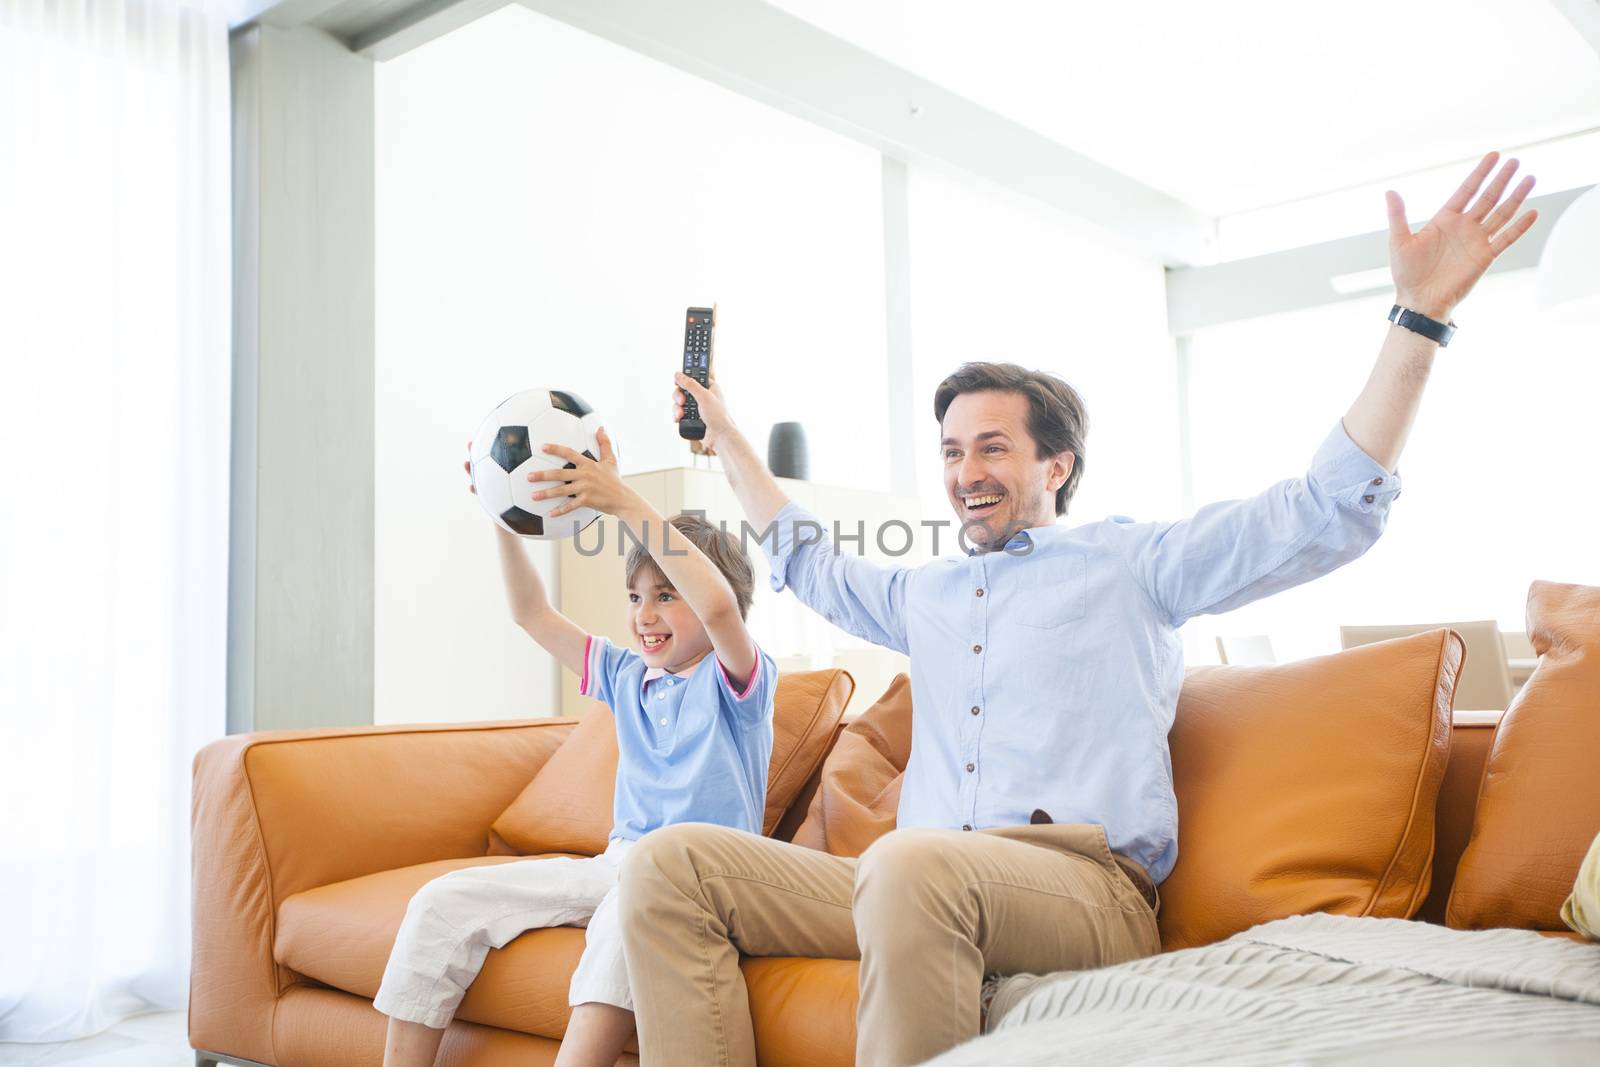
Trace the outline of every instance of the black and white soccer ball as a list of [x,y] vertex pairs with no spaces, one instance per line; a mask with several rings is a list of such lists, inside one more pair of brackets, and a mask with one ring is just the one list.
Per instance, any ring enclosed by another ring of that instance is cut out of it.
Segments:
[[539,389],[519,392],[501,403],[483,421],[473,439],[471,454],[472,482],[481,505],[498,524],[509,531],[528,538],[557,539],[571,537],[595,520],[600,513],[590,508],[579,508],[550,520],[548,513],[568,499],[564,496],[533,500],[534,492],[562,485],[558,482],[529,482],[527,476],[533,471],[576,466],[542,450],[545,444],[559,444],[594,459],[600,454],[595,432],[600,424],[598,415],[577,395],[568,391]]

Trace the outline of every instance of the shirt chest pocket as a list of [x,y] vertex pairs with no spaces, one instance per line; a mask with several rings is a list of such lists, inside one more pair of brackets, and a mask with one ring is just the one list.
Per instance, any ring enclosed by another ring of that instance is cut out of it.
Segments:
[[1086,611],[1087,588],[1087,560],[1082,556],[1064,556],[1028,562],[1016,570],[1014,578],[1017,584],[1009,608],[1014,614],[1014,621],[1031,629],[1051,629],[1065,625],[1082,617]]

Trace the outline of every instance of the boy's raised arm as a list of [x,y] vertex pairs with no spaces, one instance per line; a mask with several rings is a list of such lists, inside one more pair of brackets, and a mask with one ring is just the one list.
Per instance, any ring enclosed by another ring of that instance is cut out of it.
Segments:
[[[587,633],[557,610],[550,602],[542,580],[528,559],[520,539],[494,522],[493,526],[508,605],[513,621],[569,670],[580,676],[584,674]],[[470,477],[470,460],[464,464]]]
[[749,680],[757,664],[757,653],[738,608],[736,595],[714,563],[621,479],[609,437],[603,427],[596,432],[601,455],[598,461],[558,445],[546,445],[543,451],[572,463],[573,467],[530,474],[531,481],[560,480],[563,486],[534,493],[535,500],[550,496],[572,497],[548,513],[551,519],[583,505],[618,517],[649,550],[654,562],[704,626],[717,657],[731,678]]

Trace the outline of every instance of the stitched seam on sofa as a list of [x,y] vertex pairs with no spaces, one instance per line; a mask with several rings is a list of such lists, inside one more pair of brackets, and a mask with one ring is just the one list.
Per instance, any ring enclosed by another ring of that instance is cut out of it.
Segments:
[[[1444,758],[1440,761],[1433,785],[1434,801],[1434,813],[1424,829],[1426,836],[1423,870],[1413,889],[1412,899],[1408,903],[1408,914],[1413,914],[1422,906],[1430,892],[1434,868],[1434,854],[1437,847],[1437,813],[1438,801],[1454,740],[1453,725],[1453,712],[1455,695],[1465,663],[1466,651],[1464,639],[1458,638],[1459,654],[1442,727],[1436,724],[1435,729],[1443,730]],[[1435,707],[1443,684],[1436,674],[1436,694]],[[1446,635],[1446,648],[1450,638]],[[1444,658],[1441,649],[1441,664]]]
[[[1423,830],[1426,840],[1422,868],[1413,886],[1410,898],[1407,902],[1407,915],[1413,915],[1424,903],[1431,889],[1434,865],[1434,853],[1437,847],[1437,818],[1438,796],[1453,744],[1453,709],[1455,694],[1465,662],[1466,650],[1463,638],[1460,642],[1460,659],[1456,667],[1444,718],[1444,758],[1440,763],[1434,786],[1434,814]],[[1444,684],[1441,676],[1436,668],[1434,706],[1437,710]],[[1443,665],[1451,637],[1447,633],[1441,646],[1439,665]]]
[[[324,735],[261,739],[250,742],[240,756],[240,766],[250,800],[250,812],[267,878],[268,914],[268,957],[271,981],[275,992],[269,1029],[274,1059],[280,1059],[276,1045],[276,1018],[278,1007],[287,986],[281,983],[281,972],[284,968],[276,959],[278,901],[276,891],[276,879],[272,869],[272,858],[261,827],[259,811],[249,761],[255,750],[261,747],[318,740],[329,740],[370,736],[403,736],[433,733],[454,732],[449,725],[435,729],[423,730],[415,729],[378,733],[352,730]],[[554,725],[560,720],[544,722],[534,721],[510,724],[488,724],[468,727],[462,732],[473,732]]]
[[[1459,929],[1455,915],[1457,893],[1461,885],[1462,863],[1473,850],[1472,846],[1479,834],[1480,825],[1477,819],[1477,807],[1482,797],[1499,740],[1499,732],[1507,717],[1504,711],[1497,721],[1480,771],[1477,788],[1473,795],[1473,810],[1471,830],[1453,871],[1451,889],[1445,905],[1444,923],[1447,927]],[[1465,658],[1463,654],[1462,670],[1465,665]],[[1518,703],[1514,697],[1512,704]]]
[[[840,674],[847,673],[837,667],[823,688],[822,697],[817,703],[809,720],[800,738],[802,743],[797,743],[775,775],[769,776],[769,783],[774,780],[780,780],[787,771],[790,765],[798,758],[801,751],[804,747],[803,741],[810,736],[812,729],[822,714],[826,699],[837,682]],[[782,816],[792,804],[795,798],[791,798],[779,814],[779,822],[783,821]],[[817,762],[813,761],[811,771],[815,771]],[[852,677],[852,693],[854,687]],[[811,776],[808,772],[806,780]],[[804,787],[804,779],[800,786]],[[763,836],[765,831],[763,826]]]
[[[1447,631],[1440,639],[1434,670],[1434,684],[1431,690],[1428,711],[1429,720],[1420,758],[1415,772],[1412,802],[1400,831],[1399,837],[1391,851],[1391,858],[1380,878],[1375,882],[1367,905],[1361,914],[1369,916],[1378,905],[1401,857],[1407,850],[1414,833],[1421,832],[1415,825],[1417,812],[1426,783],[1428,762],[1434,746],[1434,737],[1437,726],[1437,709],[1441,686],[1440,671],[1451,641],[1456,639]],[[1432,824],[1431,819],[1426,830],[1431,833]]]
[[240,768],[249,798],[251,820],[255,830],[262,860],[262,868],[267,878],[268,918],[268,963],[274,995],[268,1029],[270,1043],[275,1061],[281,1059],[277,1047],[277,1031],[276,1026],[278,1009],[286,988],[281,982],[281,967],[276,958],[277,918],[277,900],[271,858],[261,826],[259,811],[248,759],[259,743],[251,742],[240,755]]
[[1319,540],[1332,524],[1337,514],[1337,502],[1335,511],[1329,514],[1322,525],[1298,542],[1291,542],[1290,547],[1268,564],[1241,581],[1229,592],[1204,603],[1193,605],[1191,610],[1177,611],[1169,621],[1176,625],[1176,620],[1180,617],[1187,619],[1226,599],[1277,570],[1291,559]]

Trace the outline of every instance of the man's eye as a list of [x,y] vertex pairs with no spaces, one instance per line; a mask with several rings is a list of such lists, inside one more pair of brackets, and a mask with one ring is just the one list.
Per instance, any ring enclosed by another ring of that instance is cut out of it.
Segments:
[[985,450],[992,453],[1003,451],[1003,446],[993,445],[995,446],[990,446]]
[[944,458],[947,460],[957,457],[958,453],[954,450],[947,450],[944,454]]

